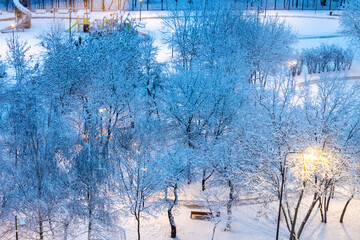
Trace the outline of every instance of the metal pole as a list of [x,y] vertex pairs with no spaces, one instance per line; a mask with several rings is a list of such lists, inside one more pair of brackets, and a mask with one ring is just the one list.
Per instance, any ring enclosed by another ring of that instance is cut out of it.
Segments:
[[15,215],[15,226],[16,236],[16,240],[20,239],[18,237],[18,232],[17,219],[17,215]]
[[[280,193],[279,205],[278,214],[277,224],[276,239],[277,240],[279,239],[279,235],[280,221],[281,212],[282,202],[284,182],[285,175],[284,173],[285,169],[285,165],[284,168],[281,174],[282,178]],[[284,164],[286,161],[286,157],[285,155],[285,159]]]
[[140,0],[140,22],[141,20],[141,16],[142,4],[142,0]]

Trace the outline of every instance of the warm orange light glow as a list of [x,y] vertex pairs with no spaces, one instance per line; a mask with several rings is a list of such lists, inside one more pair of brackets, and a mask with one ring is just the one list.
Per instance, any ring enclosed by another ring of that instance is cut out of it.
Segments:
[[295,60],[291,61],[288,61],[287,64],[288,67],[295,67],[297,65],[297,61]]
[[296,176],[306,182],[312,178],[315,175],[322,178],[326,178],[331,177],[338,171],[340,171],[342,165],[341,163],[341,159],[339,155],[328,152],[323,151],[321,147],[317,148],[316,147],[312,147],[306,149],[302,154],[302,155],[293,159],[294,163],[292,169],[295,173]]

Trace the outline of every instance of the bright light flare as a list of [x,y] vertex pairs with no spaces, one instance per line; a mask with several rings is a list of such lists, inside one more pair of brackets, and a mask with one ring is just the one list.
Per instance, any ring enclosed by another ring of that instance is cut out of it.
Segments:
[[294,171],[296,176],[306,182],[312,178],[315,175],[322,178],[326,178],[331,177],[342,168],[340,157],[336,154],[332,154],[331,152],[325,152],[320,148],[308,148],[303,152],[301,156],[295,158],[293,164],[292,170]]
[[291,61],[289,61],[288,60],[287,65],[290,69],[290,67],[295,67],[297,65],[297,61],[295,60]]
[[98,113],[102,113],[107,110],[104,108],[102,108],[98,110],[100,112]]

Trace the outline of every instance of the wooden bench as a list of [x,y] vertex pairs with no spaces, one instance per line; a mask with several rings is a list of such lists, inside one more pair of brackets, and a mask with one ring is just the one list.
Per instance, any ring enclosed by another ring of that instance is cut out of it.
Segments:
[[[191,215],[190,217],[191,219],[202,220],[209,220],[213,218],[214,217],[212,213],[211,212],[199,211],[191,211]],[[218,217],[220,217],[220,212],[217,212],[215,216]]]
[[36,9],[35,12],[37,14],[46,14],[46,9]]
[[69,10],[67,9],[58,9],[57,12],[59,14],[69,14]]
[[330,16],[340,16],[342,15],[338,12],[336,12],[330,11]]

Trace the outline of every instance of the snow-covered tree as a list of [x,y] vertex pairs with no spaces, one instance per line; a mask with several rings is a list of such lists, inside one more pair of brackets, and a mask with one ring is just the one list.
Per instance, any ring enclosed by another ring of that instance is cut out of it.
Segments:
[[30,46],[28,46],[27,42],[23,42],[18,38],[20,37],[14,35],[12,38],[8,39],[7,44],[8,48],[7,55],[7,59],[8,63],[15,71],[15,79],[17,84],[21,84],[27,74],[27,70],[30,66],[29,65],[30,60],[28,56],[26,56],[26,55],[30,48]]
[[342,14],[341,21],[341,26],[344,32],[350,36],[352,36],[356,42],[357,45],[359,45],[360,37],[360,1],[358,0],[352,0],[346,2],[345,9],[344,13]]
[[[319,81],[314,84],[305,83],[301,100],[303,108],[303,113],[299,112],[299,116],[303,116],[304,122],[301,133],[302,137],[295,151],[297,152],[288,161],[290,170],[288,180],[287,189],[285,189],[285,203],[282,207],[287,209],[283,211],[291,239],[296,239],[300,237],[316,205],[319,204],[321,217],[321,221],[326,223],[331,199],[332,199],[335,193],[335,185],[340,184],[341,181],[347,178],[349,165],[354,157],[353,148],[350,142],[358,120],[356,110],[359,103],[359,99],[355,93],[358,89],[357,85],[348,86],[350,85],[340,77],[331,77],[328,75],[322,75]],[[306,213],[300,217],[299,209],[307,199],[307,195],[311,199],[306,209]],[[341,184],[349,184],[346,180]],[[300,218],[301,222],[297,224]],[[296,206],[294,210],[292,206]]]

